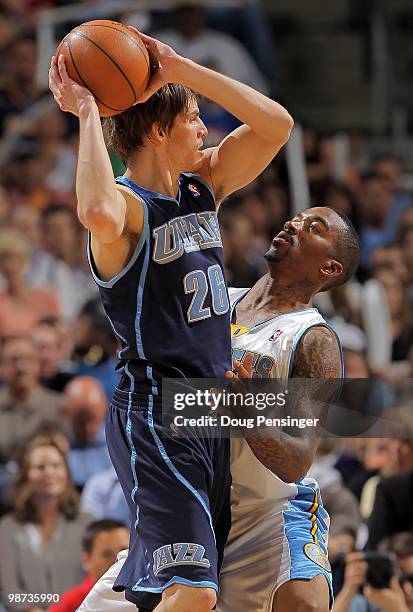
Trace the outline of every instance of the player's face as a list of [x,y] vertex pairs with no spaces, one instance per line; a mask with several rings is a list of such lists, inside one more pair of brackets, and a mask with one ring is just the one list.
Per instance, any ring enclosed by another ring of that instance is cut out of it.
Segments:
[[330,258],[334,257],[334,240],[341,220],[334,211],[321,207],[315,207],[297,215],[285,224],[283,230],[275,236],[265,258],[270,262],[285,262],[295,275],[315,276]]
[[203,154],[201,150],[203,146],[203,140],[208,133],[207,129],[200,117],[198,104],[195,100],[190,102],[187,111],[176,118],[174,125],[169,135],[167,146],[171,157],[177,165],[185,171],[194,171],[199,167],[203,159]]
[[54,446],[44,446],[33,449],[30,455],[29,462],[28,476],[27,477],[33,493],[49,496],[61,496],[67,485],[67,471],[65,463],[59,451]]

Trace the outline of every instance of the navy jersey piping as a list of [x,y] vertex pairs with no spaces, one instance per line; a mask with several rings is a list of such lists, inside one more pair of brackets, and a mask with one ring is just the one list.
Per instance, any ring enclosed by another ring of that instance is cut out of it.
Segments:
[[215,201],[215,195],[211,187],[203,178],[196,174],[192,173],[182,173],[179,179],[179,189],[177,198],[149,190],[139,185],[130,179],[122,176],[116,178],[116,182],[129,188],[143,196],[154,197],[167,200],[179,204],[182,185],[182,177],[186,177],[187,179],[191,179],[200,183],[207,189]]

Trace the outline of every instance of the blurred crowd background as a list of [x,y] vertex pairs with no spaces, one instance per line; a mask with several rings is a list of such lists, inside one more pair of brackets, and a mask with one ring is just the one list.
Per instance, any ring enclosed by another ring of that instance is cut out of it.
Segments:
[[[118,551],[127,546],[128,510],[105,448],[104,423],[109,400],[117,379],[115,371],[117,345],[86,264],[85,231],[76,220],[75,181],[77,145],[77,120],[59,111],[45,86],[50,55],[44,42],[51,34],[53,44],[82,20],[111,17],[134,25],[168,43],[179,52],[203,64],[241,80],[281,100],[297,123],[290,144],[255,182],[223,203],[220,213],[228,284],[248,288],[266,271],[264,256],[270,240],[291,215],[310,204],[332,204],[349,214],[362,240],[362,264],[356,278],[344,287],[319,295],[316,303],[342,340],[347,378],[370,382],[351,391],[350,401],[365,416],[399,423],[399,437],[366,437],[367,430],[348,432],[351,437],[323,440],[311,474],[319,479],[325,505],[331,516],[330,557],[339,612],[413,611],[413,431],[411,383],[413,364],[413,169],[411,152],[413,52],[408,43],[413,31],[412,1],[296,0],[240,1],[230,8],[221,3],[188,1],[167,9],[162,2],[148,3],[148,10],[136,9],[133,2],[67,2],[60,0],[0,0],[0,251],[0,585],[3,609],[36,612],[48,608],[73,612],[98,577],[112,564]],[[202,116],[209,130],[208,145],[213,145],[238,124],[237,120],[209,100],[202,100]],[[362,550],[393,556],[394,576],[389,586],[377,577],[378,571]],[[52,599],[24,600],[23,594],[58,594],[68,592],[59,605]],[[111,153],[115,175],[123,173],[122,162]]]

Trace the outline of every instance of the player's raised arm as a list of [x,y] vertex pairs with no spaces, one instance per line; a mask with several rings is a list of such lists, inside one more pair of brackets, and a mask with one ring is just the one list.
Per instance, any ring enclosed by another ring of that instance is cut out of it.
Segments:
[[168,78],[194,90],[217,103],[239,119],[244,124],[227,136],[220,145],[207,151],[206,160],[207,167],[200,171],[212,185],[218,202],[234,191],[248,184],[264,170],[283,145],[287,142],[293,125],[293,119],[284,107],[248,86],[207,68],[201,66],[190,60],[176,55],[167,45],[143,35],[142,37],[149,49],[159,60],[160,70],[148,92],[149,95]]
[[127,215],[127,201],[121,192],[117,189],[108,153],[104,141],[98,108],[94,98],[90,91],[74,82],[67,74],[64,57],[61,55],[52,59],[49,75],[49,85],[56,101],[63,111],[71,112],[79,118],[79,150],[76,183],[77,200],[78,204],[77,212],[80,222],[92,233],[93,237],[101,243],[112,243],[123,233]]

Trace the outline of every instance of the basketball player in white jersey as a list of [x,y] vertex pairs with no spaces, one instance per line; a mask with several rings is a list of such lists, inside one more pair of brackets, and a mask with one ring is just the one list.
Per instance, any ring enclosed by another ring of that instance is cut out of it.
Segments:
[[[331,577],[327,548],[329,518],[322,505],[318,484],[305,476],[314,458],[317,442],[315,438],[285,436],[262,438],[253,430],[243,429],[244,438],[233,438],[231,444],[232,499],[231,503],[232,525],[224,555],[220,592],[217,605],[217,612],[327,612],[332,602]],[[339,379],[343,376],[340,346],[335,335],[312,304],[312,298],[317,292],[341,285],[351,277],[358,266],[360,249],[358,237],[350,221],[340,212],[328,207],[311,208],[285,224],[284,229],[274,238],[266,255],[269,271],[252,289],[231,289],[233,357],[239,376],[276,378],[285,381],[289,378]],[[100,612],[116,610],[131,612],[136,608],[111,588],[127,554],[124,550],[118,561],[96,585],[80,608],[78,612]]]
[[[244,438],[231,439],[231,470],[232,482],[231,503],[232,525],[224,554],[220,594],[217,606],[219,612],[253,611],[258,612],[327,611],[332,603],[331,575],[327,547],[329,518],[323,507],[317,481],[304,477],[312,463],[318,443],[317,438],[309,436],[294,437],[286,435],[263,437],[254,429],[243,428]],[[318,379],[321,383],[313,382],[312,392],[328,393],[337,388],[343,375],[341,349],[336,336],[312,304],[312,298],[318,292],[343,284],[352,276],[358,266],[360,249],[358,236],[349,220],[340,212],[328,207],[311,208],[285,224],[284,230],[275,237],[266,256],[269,272],[250,289],[229,289],[232,311],[232,358],[241,377],[272,378],[287,382],[289,378]],[[248,361],[252,366],[246,369],[241,364]]]

